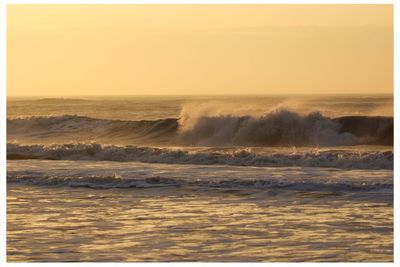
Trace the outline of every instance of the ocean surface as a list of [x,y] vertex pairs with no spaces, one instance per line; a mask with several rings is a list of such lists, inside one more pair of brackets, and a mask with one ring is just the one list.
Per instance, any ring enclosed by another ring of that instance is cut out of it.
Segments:
[[7,262],[41,262],[92,261],[122,262],[129,261],[235,261],[301,262],[306,261],[329,262],[393,262],[393,97],[389,95],[333,95],[325,96],[145,96],[57,98],[23,97],[7,99]]

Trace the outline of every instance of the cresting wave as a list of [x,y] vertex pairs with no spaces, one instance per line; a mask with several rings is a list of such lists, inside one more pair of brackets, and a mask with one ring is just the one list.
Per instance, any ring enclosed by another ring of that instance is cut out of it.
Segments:
[[268,166],[273,167],[292,166],[315,167],[325,167],[351,169],[393,169],[393,151],[362,151],[332,150],[321,151],[315,150],[304,152],[255,152],[250,149],[235,149],[226,151],[220,150],[193,150],[181,149],[148,147],[126,146],[104,145],[94,143],[86,144],[40,145],[22,145],[11,143],[7,143],[7,158],[11,160],[24,159],[72,160],[120,161],[132,161],[150,163],[184,164],[221,165],[252,166]]
[[392,118],[382,117],[375,117],[353,116],[336,118],[332,119],[324,116],[317,112],[314,112],[304,115],[286,110],[276,110],[260,116],[242,116],[222,115],[212,116],[206,115],[194,116],[190,113],[187,114],[183,113],[180,120],[180,141],[184,144],[190,145],[191,144],[211,146],[228,145],[263,146],[286,146],[290,145],[301,146],[343,146],[365,144],[375,144],[388,145],[392,144],[393,134],[393,122]]
[[335,118],[329,118],[315,112],[304,115],[285,110],[276,110],[260,116],[250,116],[218,114],[198,114],[182,113],[179,119],[174,118],[154,120],[130,121],[98,119],[88,117],[69,115],[54,117],[32,117],[7,120],[7,137],[9,141],[14,140],[21,143],[45,144],[71,142],[93,142],[124,145],[130,144],[198,146],[259,146],[263,147],[276,146],[328,146],[368,144],[393,145],[393,118],[387,117],[352,116]]

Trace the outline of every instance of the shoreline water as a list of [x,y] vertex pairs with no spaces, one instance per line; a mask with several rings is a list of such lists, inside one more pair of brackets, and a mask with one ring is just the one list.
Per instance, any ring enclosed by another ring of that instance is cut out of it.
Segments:
[[8,184],[8,207],[7,262],[43,262],[94,261],[117,262],[165,261],[270,262],[393,262],[392,221],[393,208],[390,201],[377,198],[373,202],[367,196],[363,198],[345,194],[330,194],[326,193],[247,190],[217,190],[167,188],[127,189],[97,189],[36,186],[19,184]]

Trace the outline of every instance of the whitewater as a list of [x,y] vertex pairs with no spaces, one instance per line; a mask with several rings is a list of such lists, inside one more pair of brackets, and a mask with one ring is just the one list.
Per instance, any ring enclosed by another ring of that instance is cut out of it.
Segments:
[[[89,261],[93,260],[114,261],[372,261],[393,261],[393,99],[391,95],[317,96],[278,96],[184,96],[41,98],[8,98],[7,105],[7,180],[8,239],[7,258],[11,261]],[[35,230],[33,222],[43,226]]]

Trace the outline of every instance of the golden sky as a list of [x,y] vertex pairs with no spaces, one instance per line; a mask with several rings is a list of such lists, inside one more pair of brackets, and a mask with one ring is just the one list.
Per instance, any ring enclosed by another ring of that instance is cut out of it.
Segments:
[[9,96],[33,95],[47,96],[94,95],[205,94],[283,94],[322,93],[391,93],[393,89],[393,11],[391,5],[8,5],[7,12],[7,92]]

